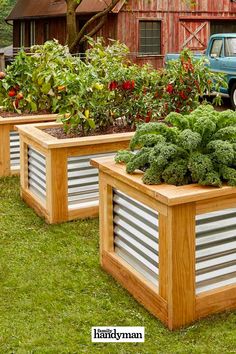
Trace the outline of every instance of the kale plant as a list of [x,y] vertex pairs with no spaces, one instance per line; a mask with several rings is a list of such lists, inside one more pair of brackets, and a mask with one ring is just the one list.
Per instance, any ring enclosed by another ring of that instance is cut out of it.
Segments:
[[125,163],[127,173],[134,173],[136,169],[144,172],[143,181],[146,184],[158,184],[165,183],[178,186],[186,184],[195,183],[219,187],[225,182],[229,185],[236,186],[236,112],[229,110],[222,112],[215,111],[213,107],[209,105],[201,105],[188,115],[182,115],[178,113],[170,113],[163,122],[150,123],[139,125],[130,144],[130,151],[119,151],[114,159],[118,163]]

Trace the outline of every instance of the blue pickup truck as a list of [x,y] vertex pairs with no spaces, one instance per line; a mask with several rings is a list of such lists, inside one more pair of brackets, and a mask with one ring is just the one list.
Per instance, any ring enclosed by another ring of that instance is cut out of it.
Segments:
[[[204,55],[208,59],[211,70],[215,72],[220,72],[226,74],[228,86],[227,88],[221,88],[221,93],[230,97],[231,104],[233,109],[236,110],[236,33],[228,34],[215,34],[210,37],[208,45],[206,50],[204,54],[195,54],[196,59]],[[179,58],[179,54],[167,54],[164,61],[174,60]]]

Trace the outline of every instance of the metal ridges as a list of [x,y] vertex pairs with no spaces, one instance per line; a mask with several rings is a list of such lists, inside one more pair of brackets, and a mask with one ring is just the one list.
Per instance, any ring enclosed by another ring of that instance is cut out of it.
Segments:
[[28,186],[31,191],[43,201],[46,201],[46,160],[45,156],[44,156],[36,150],[32,148],[29,145],[28,150]]
[[152,209],[139,202],[117,190],[114,189],[113,194],[114,226],[115,252],[148,280],[157,286],[158,284],[158,213]]
[[205,291],[212,290],[225,285],[236,283],[236,209],[226,209],[228,210],[223,210],[200,215],[196,217],[196,292],[199,293]]
[[72,157],[68,157],[68,205],[70,210],[73,209],[83,208],[93,206],[97,206],[99,197],[98,176],[98,170],[90,165],[90,160],[93,158],[109,156],[114,156],[114,152],[109,153],[104,153],[91,155]]
[[19,133],[15,131],[11,131],[10,134],[10,160],[11,168],[15,169],[19,169],[20,167],[20,144]]

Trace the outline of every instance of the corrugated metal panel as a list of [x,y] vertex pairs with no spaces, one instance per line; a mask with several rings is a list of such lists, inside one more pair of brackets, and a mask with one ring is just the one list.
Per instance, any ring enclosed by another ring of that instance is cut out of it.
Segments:
[[73,157],[68,157],[68,205],[70,210],[75,209],[83,208],[93,206],[97,206],[99,197],[98,176],[98,170],[90,165],[90,161],[92,158],[108,156],[114,156],[114,151],[109,153],[103,153],[94,155],[90,155]]
[[128,263],[148,280],[157,286],[158,282],[158,213],[150,208],[117,190],[113,190],[114,227],[115,253],[118,255]]
[[[216,289],[222,286],[236,283],[236,208],[233,208],[200,215],[196,217],[196,294],[206,291]],[[126,261],[134,268],[154,284],[158,285],[158,214],[150,208],[117,190],[113,192],[114,228],[115,252]]]
[[228,209],[224,210],[200,215],[196,217],[196,292],[198,293],[214,289],[228,284],[236,283],[236,209]]
[[18,169],[20,168],[20,144],[19,133],[15,131],[11,131],[10,134],[10,160],[11,168]]
[[28,149],[28,189],[43,201],[45,202],[46,200],[46,158],[41,153],[29,146]]

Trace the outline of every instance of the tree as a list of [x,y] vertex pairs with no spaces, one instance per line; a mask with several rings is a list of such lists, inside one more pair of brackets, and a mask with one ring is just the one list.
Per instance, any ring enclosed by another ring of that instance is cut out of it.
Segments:
[[16,1],[17,0],[1,0],[0,3],[0,47],[8,46],[8,45],[12,44],[12,26],[7,25],[5,21],[5,19],[9,13],[12,7],[15,5]]
[[[112,0],[108,2],[105,0],[103,0],[106,6],[104,10],[96,14],[89,19],[81,29],[77,33],[76,14],[76,8],[85,0],[65,0],[67,4],[67,43],[69,47],[71,53],[75,52],[75,51],[78,46],[86,41],[86,35],[91,37],[95,35],[102,27],[106,21],[108,13],[109,13],[120,0]],[[91,29],[91,25],[95,26]]]

